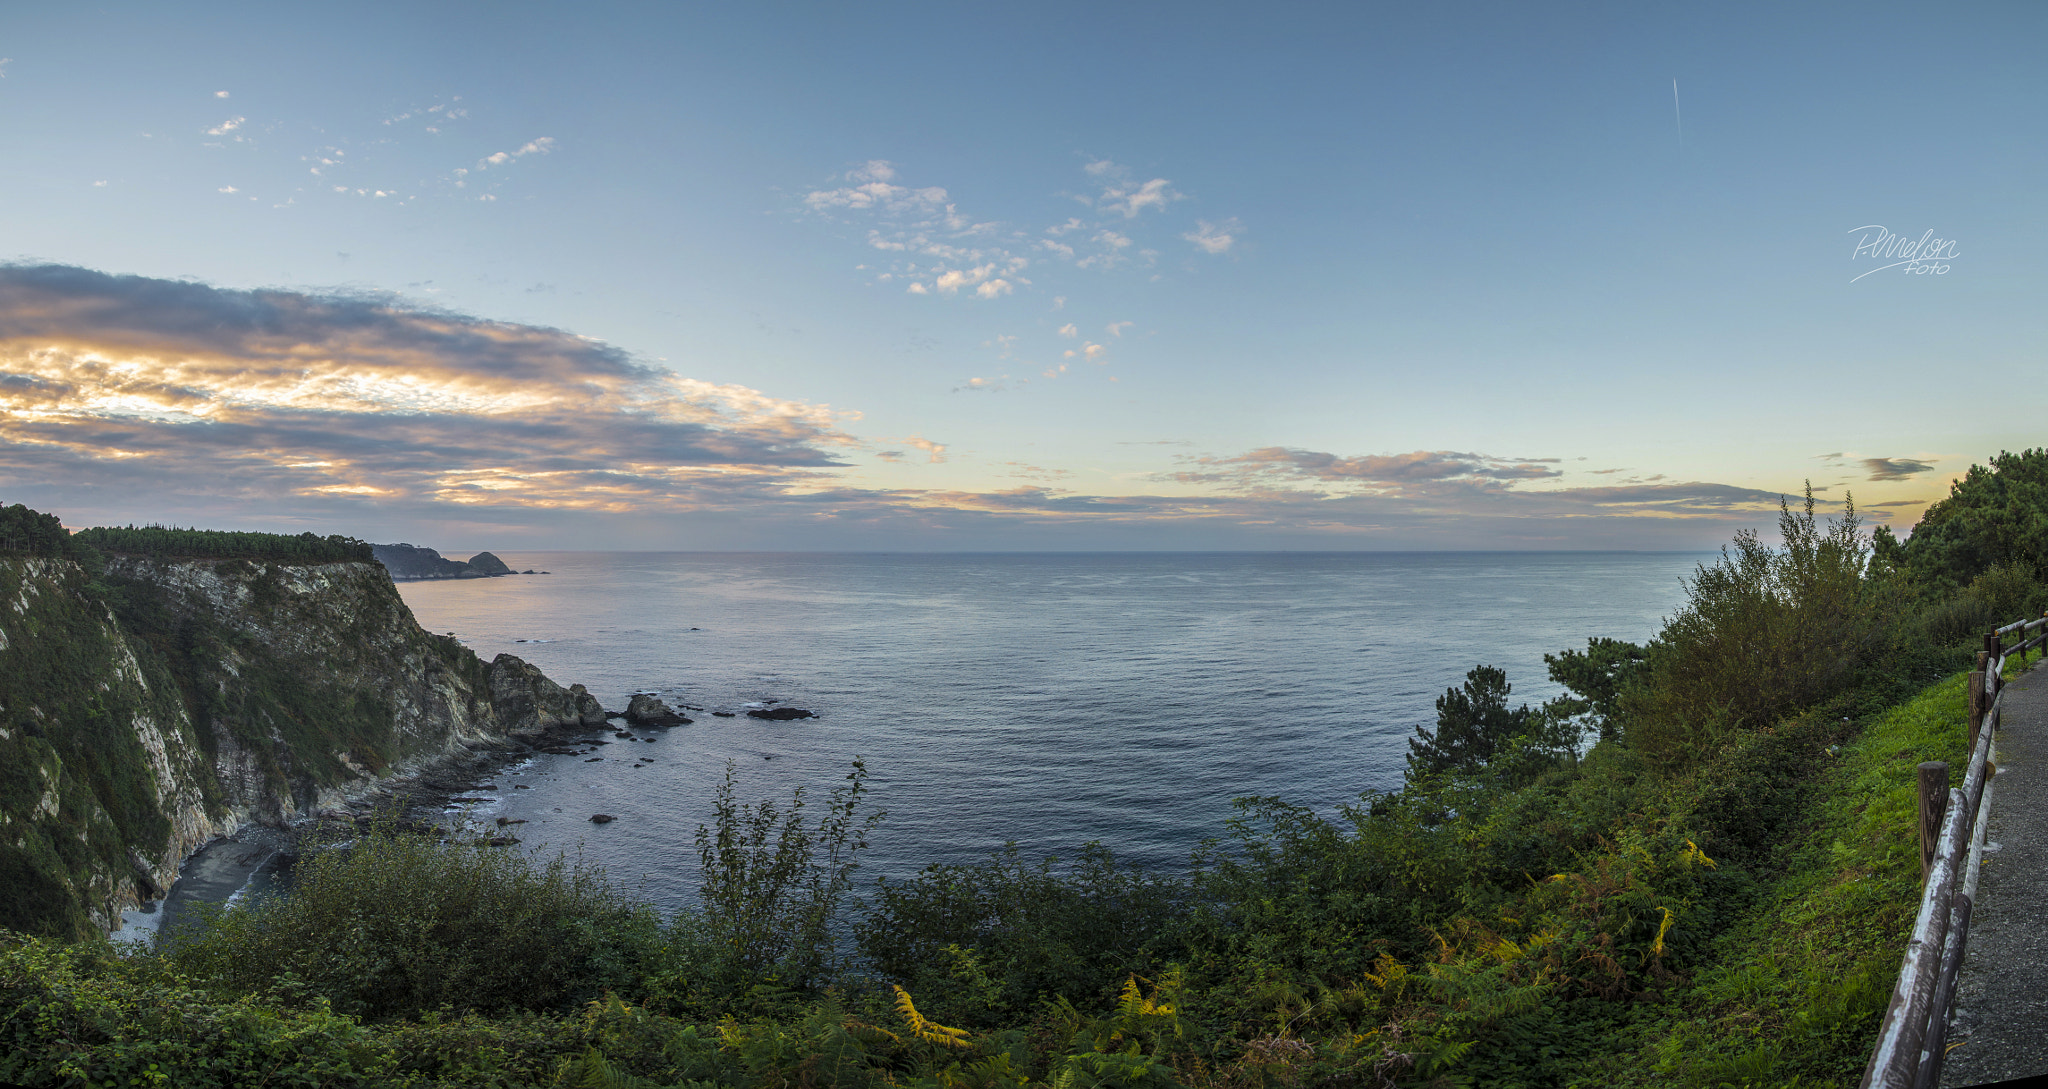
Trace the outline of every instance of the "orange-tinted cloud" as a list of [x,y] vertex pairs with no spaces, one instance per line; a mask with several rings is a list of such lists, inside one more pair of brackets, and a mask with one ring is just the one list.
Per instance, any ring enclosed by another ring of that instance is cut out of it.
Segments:
[[422,310],[379,298],[231,291],[194,284],[42,266],[0,268],[0,471],[11,479],[104,489],[192,489],[277,497],[360,496],[415,503],[519,505],[621,510],[655,498],[682,505],[704,476],[752,475],[791,482],[840,464],[834,450],[856,445],[827,407],[779,399],[743,387],[705,383],[636,362],[619,349],[565,332]]

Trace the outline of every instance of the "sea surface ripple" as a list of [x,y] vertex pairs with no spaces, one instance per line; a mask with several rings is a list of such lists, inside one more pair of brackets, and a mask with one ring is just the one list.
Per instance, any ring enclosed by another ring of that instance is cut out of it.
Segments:
[[[454,633],[483,657],[513,652],[563,684],[584,683],[615,711],[639,690],[702,709],[691,726],[635,732],[655,742],[611,740],[594,759],[542,755],[497,777],[499,801],[475,805],[477,819],[509,818],[529,849],[578,852],[667,912],[695,899],[695,828],[711,819],[713,792],[730,761],[742,800],[782,798],[804,785],[816,811],[859,756],[872,774],[870,802],[889,811],[864,858],[864,874],[904,878],[930,862],[973,862],[1012,840],[1028,855],[1067,854],[1092,839],[1151,867],[1182,868],[1201,839],[1222,834],[1234,797],[1272,794],[1330,815],[1365,791],[1397,787],[1414,726],[1434,719],[1433,700],[1479,662],[1506,669],[1518,702],[1552,697],[1541,657],[1601,635],[1643,641],[1684,601],[1683,580],[1705,556],[1693,553],[737,554],[498,551],[510,565],[551,575],[401,584],[401,592],[427,629]],[[765,722],[742,713],[769,700],[818,712],[816,720]],[[602,827],[587,820],[601,811],[619,819]]]

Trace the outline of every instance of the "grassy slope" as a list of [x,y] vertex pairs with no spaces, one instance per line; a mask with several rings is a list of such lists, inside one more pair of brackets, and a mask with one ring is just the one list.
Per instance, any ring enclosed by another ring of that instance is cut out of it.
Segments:
[[1847,743],[1814,785],[1803,832],[1788,854],[1786,868],[1753,912],[1719,940],[1711,966],[1699,971],[1671,1005],[1636,1025],[1633,1039],[1600,1081],[1620,1085],[1808,1085],[1855,1084],[1892,988],[1920,897],[1915,767],[1924,760],[1946,760],[1958,786],[1967,756],[1966,676],[1958,673],[1883,714]]

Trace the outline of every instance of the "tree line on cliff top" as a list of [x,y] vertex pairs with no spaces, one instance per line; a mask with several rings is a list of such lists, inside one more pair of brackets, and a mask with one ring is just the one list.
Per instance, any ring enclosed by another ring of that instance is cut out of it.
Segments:
[[58,517],[17,504],[0,507],[0,552],[90,559],[102,552],[176,558],[267,560],[289,563],[373,562],[372,546],[363,540],[339,535],[320,536],[309,532],[292,535],[257,532],[205,530],[157,525],[89,528],[74,534],[64,528]]
[[926,1089],[1189,1087],[1833,1084],[1856,1076],[1881,1016],[1918,896],[1912,769],[1922,758],[1960,762],[1966,734],[1959,677],[1983,624],[2047,606],[2048,451],[2025,451],[1973,469],[1903,542],[1805,501],[1781,507],[1779,546],[1746,532],[1687,580],[1685,602],[1647,644],[1600,639],[1545,659],[1566,695],[1537,707],[1512,706],[1509,678],[1483,664],[1438,699],[1436,721],[1417,730],[1403,782],[1328,816],[1274,797],[1247,798],[1183,873],[1147,872],[1092,844],[1065,859],[1028,857],[1013,847],[852,895],[850,875],[868,827],[861,766],[830,799],[740,803],[725,785],[714,827],[698,830],[702,903],[665,921],[587,869],[379,833],[312,860],[291,895],[201,917],[153,953],[127,955],[20,940],[0,947],[0,1037],[14,1048],[0,1079],[65,1067],[95,1080],[153,1061],[214,1085],[239,1068],[325,1085],[915,1086]]

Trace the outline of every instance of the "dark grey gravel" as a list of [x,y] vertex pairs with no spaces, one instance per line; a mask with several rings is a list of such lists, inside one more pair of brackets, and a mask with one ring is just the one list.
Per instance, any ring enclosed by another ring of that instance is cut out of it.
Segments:
[[1941,1085],[1963,1087],[2048,1073],[2048,671],[2037,668],[2007,686],[2002,699],[2001,728],[1995,740],[1998,762],[1985,854],[1972,916]]

